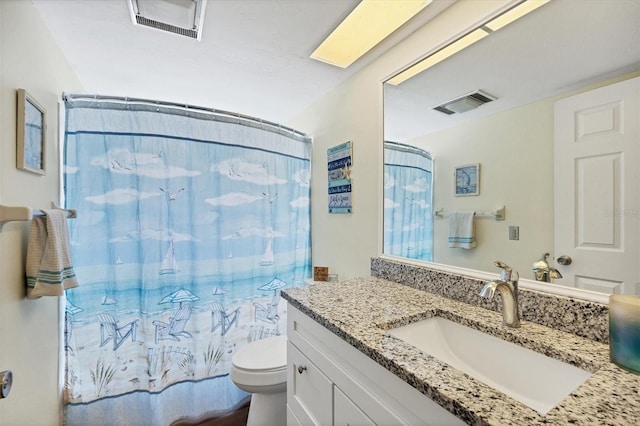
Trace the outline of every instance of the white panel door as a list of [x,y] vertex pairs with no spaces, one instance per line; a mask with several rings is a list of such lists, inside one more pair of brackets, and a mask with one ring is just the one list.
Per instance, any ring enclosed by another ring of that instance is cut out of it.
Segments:
[[639,111],[640,78],[635,78],[560,100],[555,105],[555,150],[554,154],[555,206],[555,257],[568,256],[573,260],[569,265],[556,265],[564,278],[554,281],[558,284],[607,293],[640,294],[640,192],[639,179],[640,157]]

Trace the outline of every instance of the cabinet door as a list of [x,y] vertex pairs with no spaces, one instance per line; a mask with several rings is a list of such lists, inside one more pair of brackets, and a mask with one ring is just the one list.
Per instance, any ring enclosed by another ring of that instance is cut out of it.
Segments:
[[338,387],[334,386],[334,426],[344,426],[367,425],[376,425],[366,414],[349,399]]
[[[333,414],[332,404],[333,400],[332,382],[289,341],[288,345],[287,400],[288,407],[295,416],[298,422],[303,425],[320,425],[324,426],[332,424]],[[292,418],[288,423],[295,424]]]

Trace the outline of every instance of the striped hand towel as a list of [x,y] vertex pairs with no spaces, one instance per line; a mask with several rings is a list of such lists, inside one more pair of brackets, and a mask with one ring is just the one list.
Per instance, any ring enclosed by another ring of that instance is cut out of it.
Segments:
[[475,212],[451,212],[449,218],[449,233],[448,240],[450,248],[459,248],[470,249],[476,246],[474,219]]
[[78,286],[71,260],[68,231],[66,219],[66,212],[62,210],[44,210],[44,216],[35,216],[32,221],[27,247],[26,269],[27,287],[27,299],[35,299],[45,296],[63,296],[64,290]]

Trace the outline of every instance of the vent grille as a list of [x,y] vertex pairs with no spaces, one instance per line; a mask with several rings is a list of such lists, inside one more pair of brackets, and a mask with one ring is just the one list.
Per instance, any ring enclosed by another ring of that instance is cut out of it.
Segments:
[[184,36],[195,39],[198,39],[198,31],[191,29],[187,29],[179,27],[169,24],[161,22],[138,15],[136,15],[135,18],[137,24],[161,30]]
[[435,110],[448,115],[465,112],[476,108],[486,103],[496,100],[498,98],[481,91],[477,91],[446,102],[433,108]]
[[443,113],[449,115],[455,114],[455,112],[450,110],[443,106],[439,106],[432,109]]
[[177,35],[197,40],[201,39],[207,0],[129,0],[127,1],[131,18],[133,24],[167,32]]
[[470,98],[474,99],[478,101],[482,104],[490,102],[494,100],[496,98],[490,97],[487,95],[483,94],[483,92],[478,91],[467,96]]

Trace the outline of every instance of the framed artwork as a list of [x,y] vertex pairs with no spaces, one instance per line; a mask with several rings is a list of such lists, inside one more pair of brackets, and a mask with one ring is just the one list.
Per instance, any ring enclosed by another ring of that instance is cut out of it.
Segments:
[[329,213],[353,213],[351,171],[353,155],[352,141],[348,141],[333,147],[327,149],[328,187],[328,209]]
[[466,165],[455,167],[455,196],[472,196],[479,195],[480,185],[480,163]]
[[45,109],[39,104],[23,89],[17,89],[17,137],[16,168],[38,174],[45,175],[45,153],[46,113]]

